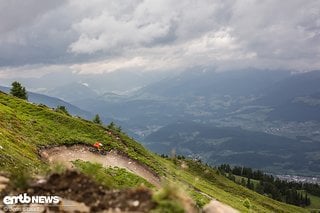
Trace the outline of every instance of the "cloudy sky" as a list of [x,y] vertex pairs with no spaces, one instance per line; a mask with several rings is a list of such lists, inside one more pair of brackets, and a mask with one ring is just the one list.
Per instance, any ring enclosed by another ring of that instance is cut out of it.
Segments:
[[149,71],[174,70],[181,70],[197,66],[208,66],[223,70],[238,68],[251,67],[275,69],[288,69],[306,71],[320,68],[320,4],[319,0],[212,0],[185,0],[181,1],[169,0],[54,0],[0,0],[0,77],[38,75],[51,72],[67,70],[82,74],[96,74],[126,69]]

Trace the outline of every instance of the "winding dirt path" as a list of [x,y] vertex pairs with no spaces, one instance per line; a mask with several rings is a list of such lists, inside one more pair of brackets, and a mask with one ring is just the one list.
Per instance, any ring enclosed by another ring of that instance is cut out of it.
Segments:
[[107,156],[100,155],[90,152],[88,146],[80,145],[75,145],[70,147],[62,146],[41,150],[40,153],[41,157],[52,163],[54,162],[63,164],[69,168],[73,168],[72,161],[78,160],[88,161],[97,163],[101,163],[105,167],[116,167],[123,168],[143,178],[155,186],[159,188],[160,186],[160,179],[154,174],[143,166],[136,162],[131,159],[113,152],[108,152]]
[[[127,157],[118,154],[114,152],[108,152],[107,156],[100,155],[90,152],[88,146],[80,145],[75,145],[70,147],[62,146],[41,150],[40,153],[41,157],[45,159],[50,163],[61,163],[69,168],[73,168],[72,161],[78,160],[88,161],[97,163],[101,163],[105,167],[116,167],[123,168],[143,178],[158,188],[161,186],[160,179],[148,169],[137,162]],[[218,201],[214,199],[210,196],[202,192],[200,193],[209,197],[212,201],[204,207],[203,212],[208,213],[236,213],[240,212],[231,207]]]

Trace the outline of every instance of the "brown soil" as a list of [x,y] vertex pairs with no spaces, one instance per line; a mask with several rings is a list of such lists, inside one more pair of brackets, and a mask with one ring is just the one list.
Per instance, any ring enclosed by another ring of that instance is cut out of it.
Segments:
[[[107,190],[101,186],[98,185],[89,178],[82,174],[75,171],[67,171],[62,174],[52,174],[45,182],[32,184],[26,189],[22,191],[6,188],[0,195],[1,198],[7,194],[18,194],[27,192],[29,196],[38,195],[58,196],[66,200],[75,201],[80,204],[84,205],[88,208],[90,212],[99,212],[105,210],[127,212],[148,212],[157,205],[152,200],[152,192],[148,189],[142,188],[123,190]],[[56,212],[61,212],[61,206],[58,205],[54,206],[47,206],[46,209]],[[78,212],[82,212],[81,205],[74,206]]]
[[[120,190],[108,190],[99,185],[84,175],[76,171],[67,170],[64,174],[53,174],[47,179],[30,184],[28,188],[23,190],[12,189],[7,185],[8,179],[0,179],[3,186],[7,186],[2,192],[0,189],[0,206],[3,197],[9,194],[18,194],[27,192],[30,195],[40,195],[59,196],[63,199],[60,205],[52,206],[43,206],[43,212],[103,212],[107,210],[107,212],[151,212],[149,211],[157,206],[152,200],[152,193],[149,189],[143,188]],[[73,167],[72,161],[79,159],[81,160],[99,163],[106,167],[113,166],[124,168],[133,173],[142,177],[157,187],[160,187],[160,179],[143,165],[127,157],[114,152],[110,152],[105,156],[93,153],[89,151],[89,147],[82,145],[75,145],[70,147],[63,146],[45,149],[40,151],[40,155],[50,163],[57,162],[61,163],[69,168]],[[219,212],[236,213],[238,211],[228,206],[213,199],[209,204],[204,207],[203,212]],[[70,210],[66,209],[68,206],[74,209]]]
[[108,152],[106,156],[90,152],[88,146],[80,145],[75,145],[70,147],[62,146],[46,149],[40,151],[41,157],[49,161],[49,163],[57,162],[63,164],[69,168],[72,168],[73,166],[71,162],[80,159],[78,160],[88,161],[92,162],[99,163],[106,167],[115,167],[115,166],[126,169],[131,172],[143,178],[155,186],[159,188],[161,184],[160,183],[160,179],[152,172],[144,166],[133,160],[129,158],[122,155],[118,154],[114,151]]

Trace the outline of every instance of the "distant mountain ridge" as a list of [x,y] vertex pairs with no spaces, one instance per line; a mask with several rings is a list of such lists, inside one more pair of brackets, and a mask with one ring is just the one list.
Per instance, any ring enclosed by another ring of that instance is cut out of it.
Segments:
[[246,95],[259,94],[270,85],[282,80],[290,76],[290,72],[286,71],[280,71],[258,70],[251,69],[247,70],[222,72],[206,71],[195,71],[185,72],[177,76],[169,77],[168,78],[153,84],[147,86],[138,91],[140,94],[147,93],[151,93],[154,95],[164,96],[166,97],[191,95],[208,96],[217,94],[220,95],[231,95],[242,96]]
[[296,121],[300,122],[313,121],[320,121],[320,109],[319,105],[311,104],[310,99],[314,102],[320,101],[320,95],[319,97],[320,89],[320,71],[314,71],[306,73],[291,75],[290,77],[278,82],[261,98],[256,102],[259,104],[268,105],[274,108],[269,114],[269,120],[275,120]]
[[[92,119],[94,115],[90,112],[83,110],[78,107],[71,104],[58,98],[52,97],[46,95],[30,92],[28,92],[28,100],[31,102],[39,104],[43,104],[47,106],[52,108],[56,108],[58,106],[64,106],[67,108],[68,112],[72,114],[73,115],[79,116],[86,119]],[[2,91],[6,93],[9,93],[11,88],[7,87],[0,86],[0,91]]]

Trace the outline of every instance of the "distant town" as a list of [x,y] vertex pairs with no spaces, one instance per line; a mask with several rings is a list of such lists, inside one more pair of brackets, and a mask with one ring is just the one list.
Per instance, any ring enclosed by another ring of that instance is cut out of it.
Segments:
[[288,175],[277,175],[275,176],[281,180],[285,180],[289,182],[298,182],[305,183],[320,184],[320,177],[312,177],[304,176]]

